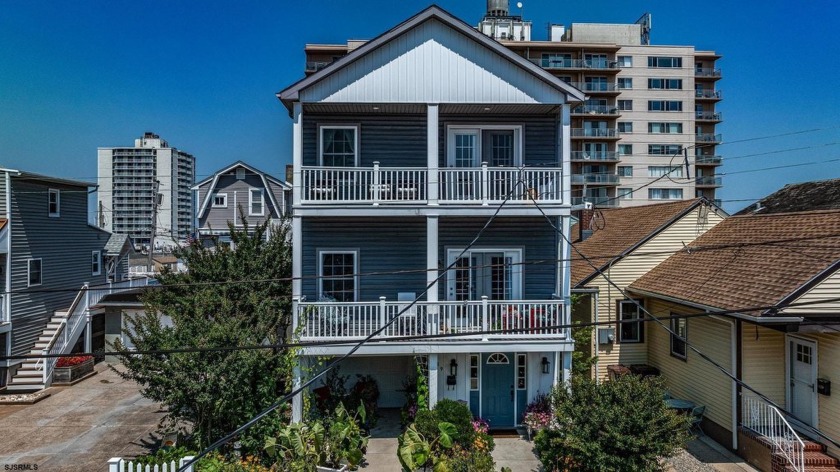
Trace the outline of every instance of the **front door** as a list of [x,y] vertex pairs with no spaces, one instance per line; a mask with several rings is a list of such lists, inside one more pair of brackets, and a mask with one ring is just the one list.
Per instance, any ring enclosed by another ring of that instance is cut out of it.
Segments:
[[514,353],[484,353],[482,357],[483,367],[482,372],[481,395],[482,417],[487,420],[492,429],[515,427],[514,416],[514,400],[515,396]]
[[789,337],[789,362],[790,410],[796,418],[811,426],[815,426],[816,386],[817,367],[816,348],[816,343],[797,338]]

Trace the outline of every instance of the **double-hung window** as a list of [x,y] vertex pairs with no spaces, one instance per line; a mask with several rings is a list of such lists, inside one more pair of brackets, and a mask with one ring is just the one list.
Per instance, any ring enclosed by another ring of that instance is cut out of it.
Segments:
[[672,356],[685,360],[687,356],[687,318],[674,318],[674,316],[679,316],[672,312],[671,315],[670,326],[671,330],[674,334],[670,334],[670,351]]
[[662,177],[666,175],[675,178],[683,178],[683,166],[648,166],[648,177]]
[[253,188],[249,190],[249,216],[264,216],[264,194],[263,189],[255,189]]
[[101,275],[102,260],[101,251],[92,251],[91,268],[92,275]]
[[357,274],[358,262],[358,250],[322,250],[318,252],[319,286],[319,297],[334,299],[340,302],[350,302],[357,301],[358,295],[358,278]]
[[213,195],[212,206],[214,208],[227,208],[227,193],[217,193]]
[[682,101],[651,100],[648,100],[648,111],[660,111],[677,112],[683,110],[683,105]]
[[648,198],[651,200],[681,200],[683,197],[683,189],[677,188],[648,188]]
[[35,259],[28,259],[27,263],[28,281],[28,286],[37,286],[42,284],[42,259],[39,258]]
[[639,343],[644,341],[643,313],[641,307],[642,300],[622,300],[618,302],[619,316],[621,323],[619,331],[619,338],[620,342],[629,343]]
[[60,191],[57,189],[49,189],[48,194],[48,217],[60,217]]
[[322,126],[320,129],[320,155],[321,165],[327,167],[355,167],[358,163],[358,126]]

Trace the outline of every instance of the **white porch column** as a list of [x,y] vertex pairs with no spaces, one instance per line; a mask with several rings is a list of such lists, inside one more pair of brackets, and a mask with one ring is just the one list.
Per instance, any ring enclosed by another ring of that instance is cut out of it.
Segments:
[[560,125],[558,131],[560,138],[560,142],[558,160],[562,168],[562,181],[563,203],[566,205],[571,205],[571,165],[570,161],[571,155],[571,143],[570,138],[571,130],[570,107],[569,103],[562,106]]
[[439,104],[427,104],[427,196],[429,205],[438,205],[439,191],[439,177],[438,172],[439,164],[439,138],[438,134],[439,128]]
[[559,383],[567,384],[571,377],[572,352],[555,352],[555,364],[557,367],[555,370],[555,377],[554,381],[555,385]]
[[[297,423],[302,421],[303,407],[303,402],[302,393],[299,393],[292,398],[292,422]],[[301,370],[300,363],[304,360],[299,357],[298,364],[294,367],[293,380],[293,389],[299,388],[301,384]]]
[[292,151],[293,169],[292,196],[293,209],[300,204],[301,198],[302,172],[302,162],[303,158],[302,151],[303,134],[302,119],[302,104],[296,101],[293,106],[293,139],[292,143],[293,147]]
[[91,329],[92,327],[91,316],[89,312],[85,314],[86,322],[85,328],[84,351],[88,353],[92,352],[92,334]]
[[302,282],[301,278],[302,274],[302,217],[295,214],[292,218],[292,261],[293,265],[292,270],[292,297],[302,297]]
[[430,353],[428,356],[428,364],[429,402],[428,406],[432,410],[438,401],[438,354],[434,353]]
[[[426,300],[430,302],[437,302],[439,299],[438,288],[439,286],[436,280],[438,276],[439,244],[439,215],[429,215],[427,218],[427,246],[426,281],[429,288],[426,295]],[[436,307],[431,307],[437,311]]]

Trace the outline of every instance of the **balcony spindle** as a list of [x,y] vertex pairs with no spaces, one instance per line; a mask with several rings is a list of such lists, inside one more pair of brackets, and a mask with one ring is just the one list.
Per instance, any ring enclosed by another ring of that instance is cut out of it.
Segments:
[[486,162],[482,162],[481,177],[482,175],[481,190],[482,194],[481,197],[482,201],[482,205],[486,206],[490,203],[488,202],[489,188],[489,174],[488,167]]
[[378,161],[373,161],[373,196],[373,205],[378,207],[380,199],[380,170]]
[[[387,321],[386,300],[386,296],[380,296],[379,299],[379,314],[380,322],[379,327],[384,327]],[[387,329],[386,332],[379,336],[387,335]],[[395,322],[397,323],[400,321],[398,320]]]
[[489,315],[489,309],[488,298],[485,294],[481,298],[482,322],[482,330],[484,333],[481,338],[485,341],[489,338],[487,332],[489,329],[489,321],[488,323]]

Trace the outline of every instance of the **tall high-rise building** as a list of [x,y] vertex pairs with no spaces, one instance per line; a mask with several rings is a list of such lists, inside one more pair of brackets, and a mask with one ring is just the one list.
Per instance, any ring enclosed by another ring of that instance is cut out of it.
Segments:
[[508,0],[488,0],[486,14],[479,24],[478,29],[587,94],[586,102],[571,111],[572,192],[574,203],[591,202],[597,206],[634,206],[663,200],[690,199],[702,196],[714,201],[722,184],[715,171],[722,161],[715,148],[722,140],[715,127],[723,120],[716,107],[723,97],[715,84],[722,76],[715,63],[721,57],[712,51],[701,51],[692,46],[659,46],[650,44],[651,14],[646,14],[633,24],[572,23],[568,29],[562,24],[549,25],[546,41],[531,40],[529,28],[510,32],[514,25],[531,25],[518,17],[509,15]]
[[[632,24],[572,23],[570,27],[560,24],[549,25],[546,40],[532,40],[531,22],[522,18],[522,3],[515,4],[517,14],[511,14],[509,0],[487,0],[487,10],[476,29],[586,93],[587,101],[571,111],[572,203],[588,202],[605,207],[642,205],[664,200],[684,200],[702,196],[715,202],[722,181],[716,170],[723,160],[715,150],[722,138],[716,129],[723,117],[716,107],[723,97],[716,84],[722,75],[715,62],[721,57],[714,52],[698,50],[693,46],[659,46],[650,44],[651,15],[646,14]],[[355,40],[343,45],[306,44],[306,73],[311,75],[365,42]]]
[[98,185],[99,201],[98,224],[111,232],[128,234],[136,246],[148,245],[154,234],[155,247],[171,247],[188,238],[193,230],[194,222],[194,206],[191,189],[195,179],[195,156],[169,146],[167,142],[154,133],[146,132],[141,138],[135,139],[134,147],[98,147]]

